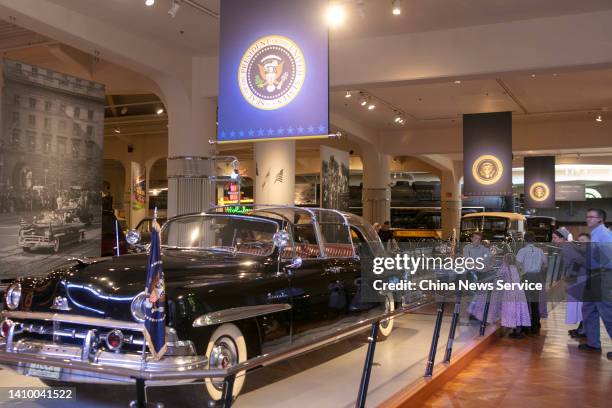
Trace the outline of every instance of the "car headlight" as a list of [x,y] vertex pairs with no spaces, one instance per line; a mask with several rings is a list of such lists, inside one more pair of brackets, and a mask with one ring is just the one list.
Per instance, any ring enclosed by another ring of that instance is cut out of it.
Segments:
[[7,290],[5,299],[7,307],[11,310],[14,310],[18,308],[21,296],[22,289],[20,283],[12,283]]
[[145,311],[147,299],[145,292],[141,292],[133,298],[131,305],[131,313],[134,319],[139,322],[144,322],[145,320],[146,313]]

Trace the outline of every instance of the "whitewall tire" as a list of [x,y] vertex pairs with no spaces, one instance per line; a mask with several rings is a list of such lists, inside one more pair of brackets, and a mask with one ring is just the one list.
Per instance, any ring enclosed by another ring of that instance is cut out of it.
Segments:
[[[247,349],[245,340],[243,334],[236,325],[227,323],[220,326],[213,333],[208,343],[205,354],[208,359],[208,368],[215,369],[222,369],[237,364],[241,363],[247,360]],[[215,401],[221,400],[223,389],[223,378],[206,378],[204,381],[205,390],[210,398]],[[244,384],[246,371],[242,371],[237,374],[233,386],[233,396],[236,397],[240,392]]]
[[[383,340],[387,338],[391,333],[393,329],[394,323],[394,318],[390,318],[380,322],[379,327],[379,337]],[[385,306],[384,313],[394,312],[395,308],[395,304],[394,299],[392,294],[387,294],[385,297]]]

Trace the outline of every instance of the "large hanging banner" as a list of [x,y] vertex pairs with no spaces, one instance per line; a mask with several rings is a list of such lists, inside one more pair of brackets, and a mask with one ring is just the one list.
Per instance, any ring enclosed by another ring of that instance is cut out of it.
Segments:
[[464,179],[463,194],[467,196],[503,196],[512,195],[512,112],[499,112],[497,113],[471,114],[463,114],[463,144],[464,166]]
[[27,275],[44,275],[70,257],[100,256],[101,240],[102,204],[103,137],[105,90],[102,84],[15,61],[0,61],[0,228],[0,280]]
[[320,150],[321,160],[321,207],[347,211],[349,206],[349,165],[350,157],[349,153],[344,151],[325,146],[321,146]]
[[329,133],[328,103],[329,87],[328,62],[328,29],[323,18],[328,0],[262,0],[255,2],[248,0],[223,0],[221,4],[221,27],[220,50],[218,133],[218,142],[232,142],[289,138],[320,137]]
[[524,172],[525,206],[528,208],[555,208],[555,156],[539,156],[537,157],[525,157],[524,162]]

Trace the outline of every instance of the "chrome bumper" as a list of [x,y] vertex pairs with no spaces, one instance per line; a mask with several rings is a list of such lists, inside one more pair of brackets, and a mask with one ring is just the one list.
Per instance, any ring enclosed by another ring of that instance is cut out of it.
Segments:
[[[54,341],[41,340],[32,338],[18,338],[21,333],[40,333],[34,324],[25,324],[18,321],[13,321],[7,338],[0,338],[0,365],[21,374],[67,382],[116,384],[134,382],[134,376],[146,373],[163,373],[206,368],[207,360],[204,356],[198,356],[193,349],[191,342],[180,342],[173,331],[169,332],[168,352],[162,359],[156,360],[148,353],[132,351],[110,351],[96,348],[95,343],[96,329],[93,328],[87,331],[85,336],[73,335],[73,339],[82,340],[82,344],[64,344],[60,341],[55,341],[57,332],[53,332]],[[115,327],[120,322],[103,319],[93,319],[76,316],[4,311],[0,316],[9,318],[36,319],[80,323],[93,320],[97,323]],[[124,328],[142,330],[142,325],[122,321]]]

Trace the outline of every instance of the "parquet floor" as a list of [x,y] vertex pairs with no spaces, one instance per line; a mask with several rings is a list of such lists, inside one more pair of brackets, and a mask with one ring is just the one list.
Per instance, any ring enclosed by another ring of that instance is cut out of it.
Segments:
[[570,327],[564,324],[565,304],[560,304],[549,313],[549,318],[543,320],[544,326],[539,337],[529,336],[523,339],[501,338],[428,399],[423,406],[430,408],[450,407],[455,408],[487,408],[491,407],[500,408],[512,407],[529,408],[534,407],[557,408],[595,408],[612,407],[612,361],[606,359],[606,352],[612,351],[612,344],[602,326],[602,354],[584,352],[577,349],[578,342],[569,338],[567,331]]

